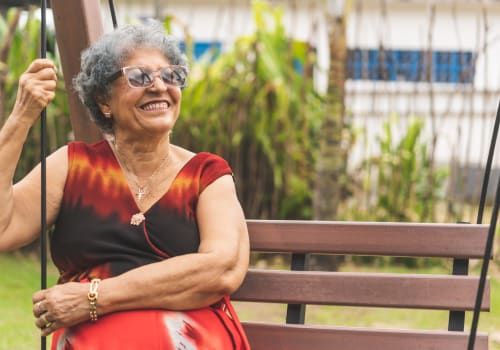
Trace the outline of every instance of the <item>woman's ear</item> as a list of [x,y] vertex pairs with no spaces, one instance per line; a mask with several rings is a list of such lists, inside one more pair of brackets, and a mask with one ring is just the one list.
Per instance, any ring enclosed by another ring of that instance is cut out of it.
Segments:
[[106,118],[111,118],[112,116],[112,114],[110,106],[102,98],[98,97],[97,99],[97,103],[101,111]]

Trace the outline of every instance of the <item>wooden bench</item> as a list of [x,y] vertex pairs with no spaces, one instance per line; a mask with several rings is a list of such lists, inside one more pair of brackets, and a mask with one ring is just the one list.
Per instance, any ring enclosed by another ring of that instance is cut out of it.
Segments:
[[[410,350],[467,350],[468,329],[464,329],[465,313],[474,309],[479,277],[467,275],[469,259],[479,259],[483,256],[488,233],[488,225],[464,224],[437,224],[297,221],[273,221],[247,220],[252,252],[271,252],[292,253],[292,270],[276,270],[250,269],[241,288],[232,296],[232,300],[238,301],[288,304],[287,321],[279,324],[260,322],[243,322],[253,350],[302,350],[306,349],[321,350],[331,349]],[[448,329],[440,330],[348,327],[340,325],[304,325],[304,307],[308,304],[433,310],[449,310]],[[454,271],[447,275],[352,272],[301,271],[308,253],[353,255],[452,258]],[[475,349],[488,349],[488,335],[479,332],[475,342]],[[481,311],[490,311],[490,284],[487,280]]]

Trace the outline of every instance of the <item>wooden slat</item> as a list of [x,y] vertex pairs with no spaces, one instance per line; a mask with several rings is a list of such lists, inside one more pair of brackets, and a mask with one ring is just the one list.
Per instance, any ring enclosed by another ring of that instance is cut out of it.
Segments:
[[[463,350],[467,349],[468,334],[462,332],[397,330],[379,330],[359,328],[307,326],[299,325],[283,325],[255,323],[244,323],[244,328],[248,336],[252,350],[307,350],[311,349],[318,350],[421,350]],[[484,334],[477,334],[474,350],[488,350],[488,336]]]
[[431,257],[481,258],[484,253],[488,230],[488,225],[469,224],[405,223],[304,221],[252,220],[247,220],[251,243],[251,249],[255,251],[288,252],[303,253],[303,252],[332,254]]
[[56,32],[56,36],[61,59],[69,105],[72,126],[75,139],[90,143],[102,139],[101,134],[95,124],[89,119],[86,108],[82,104],[72,88],[72,81],[74,77],[80,70],[80,53],[103,34],[103,24],[101,16],[101,9],[99,0],[51,0],[50,2],[52,7]]
[[[232,300],[247,301],[255,301],[279,303],[363,306],[407,308],[417,308],[435,310],[473,310],[479,278],[468,276],[364,273],[316,272],[312,271],[307,272],[274,270],[250,270],[238,291],[232,295]],[[490,309],[490,284],[488,279],[486,286],[482,307],[483,312]]]

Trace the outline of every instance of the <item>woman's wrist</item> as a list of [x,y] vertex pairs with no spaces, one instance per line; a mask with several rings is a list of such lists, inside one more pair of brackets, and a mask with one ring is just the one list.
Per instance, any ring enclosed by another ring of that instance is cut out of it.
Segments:
[[7,119],[16,129],[28,130],[29,131],[37,120],[39,118],[30,118],[20,111],[13,110]]

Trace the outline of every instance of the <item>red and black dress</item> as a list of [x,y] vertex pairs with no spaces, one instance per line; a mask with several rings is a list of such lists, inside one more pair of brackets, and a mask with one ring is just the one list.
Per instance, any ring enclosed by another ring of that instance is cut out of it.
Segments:
[[[200,239],[196,219],[196,208],[199,197],[204,189],[221,176],[232,173],[225,159],[209,153],[198,153],[189,160],[177,174],[167,192],[144,213],[144,220],[138,225],[131,224],[131,217],[140,212],[120,166],[108,142],[102,141],[91,145],[75,142],[68,145],[69,168],[61,207],[51,239],[51,252],[53,260],[60,272],[59,283],[112,277],[143,265],[160,261],[174,256],[197,252]],[[183,349],[198,350],[249,349],[248,343],[227,296],[217,304],[203,309],[184,311],[154,310],[133,310],[104,315],[95,323],[87,322],[71,328],[60,329],[53,334],[52,350],[91,350],[138,349],[157,350]]]

